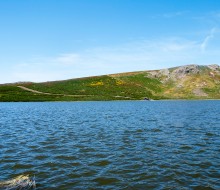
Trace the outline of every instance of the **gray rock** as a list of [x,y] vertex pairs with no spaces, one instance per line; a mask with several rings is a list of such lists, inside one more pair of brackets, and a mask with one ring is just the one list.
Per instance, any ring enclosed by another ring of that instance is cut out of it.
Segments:
[[175,68],[171,74],[171,78],[174,79],[179,79],[185,77],[186,75],[193,74],[198,74],[200,72],[199,67],[198,65],[185,65],[187,66],[182,66],[177,68],[176,70]]
[[216,64],[212,64],[214,65],[208,65],[208,67],[212,70],[216,71],[220,71],[220,66]]

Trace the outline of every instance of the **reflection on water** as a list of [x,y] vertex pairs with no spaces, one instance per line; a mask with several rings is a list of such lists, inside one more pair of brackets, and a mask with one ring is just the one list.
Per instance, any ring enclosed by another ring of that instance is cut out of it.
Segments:
[[55,103],[0,103],[0,180],[11,178],[21,174],[29,174],[35,177],[38,189],[200,189],[220,189],[220,161],[219,157],[220,149],[220,101],[156,101],[152,102],[146,101],[119,101],[117,102],[75,102],[69,103],[65,102]]

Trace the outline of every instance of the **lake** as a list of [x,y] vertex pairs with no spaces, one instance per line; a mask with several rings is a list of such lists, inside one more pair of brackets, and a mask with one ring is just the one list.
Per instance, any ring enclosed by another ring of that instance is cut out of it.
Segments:
[[35,177],[37,188],[46,190],[55,189],[141,189],[180,189],[184,190],[193,189],[197,190],[208,189],[220,189],[220,101],[126,101],[104,102],[78,102],[12,103],[0,103],[0,180],[10,179],[20,174],[29,174]]

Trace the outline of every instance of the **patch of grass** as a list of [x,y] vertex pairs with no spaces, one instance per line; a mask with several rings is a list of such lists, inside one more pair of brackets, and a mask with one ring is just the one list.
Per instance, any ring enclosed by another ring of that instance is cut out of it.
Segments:
[[48,101],[70,101],[89,100],[97,100],[101,97],[90,97],[88,100],[88,97],[71,97],[60,95],[47,95],[34,93],[23,90],[15,86],[0,86],[0,102],[28,102],[33,101],[31,102]]
[[88,99],[92,99],[92,96],[98,97],[103,100],[103,96],[105,100],[120,99],[142,99],[145,97],[151,98],[155,98],[153,93],[157,92],[161,90],[159,86],[160,82],[154,79],[147,78],[142,74],[137,74],[139,75],[120,77],[113,77],[105,75],[106,76],[92,77],[55,82],[37,83],[25,85],[26,87],[43,92],[46,92],[56,94],[80,95],[89,95]]

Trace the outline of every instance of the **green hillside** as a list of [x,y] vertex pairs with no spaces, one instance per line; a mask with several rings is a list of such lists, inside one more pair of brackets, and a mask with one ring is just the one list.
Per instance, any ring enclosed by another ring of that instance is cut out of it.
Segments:
[[218,65],[204,66],[192,65],[183,66],[167,69],[151,71],[146,71],[108,75],[67,80],[39,83],[20,83],[4,85],[0,85],[0,101],[4,102],[11,101],[71,101],[116,100],[142,100],[146,98],[157,100],[160,99],[220,99],[220,69]]

